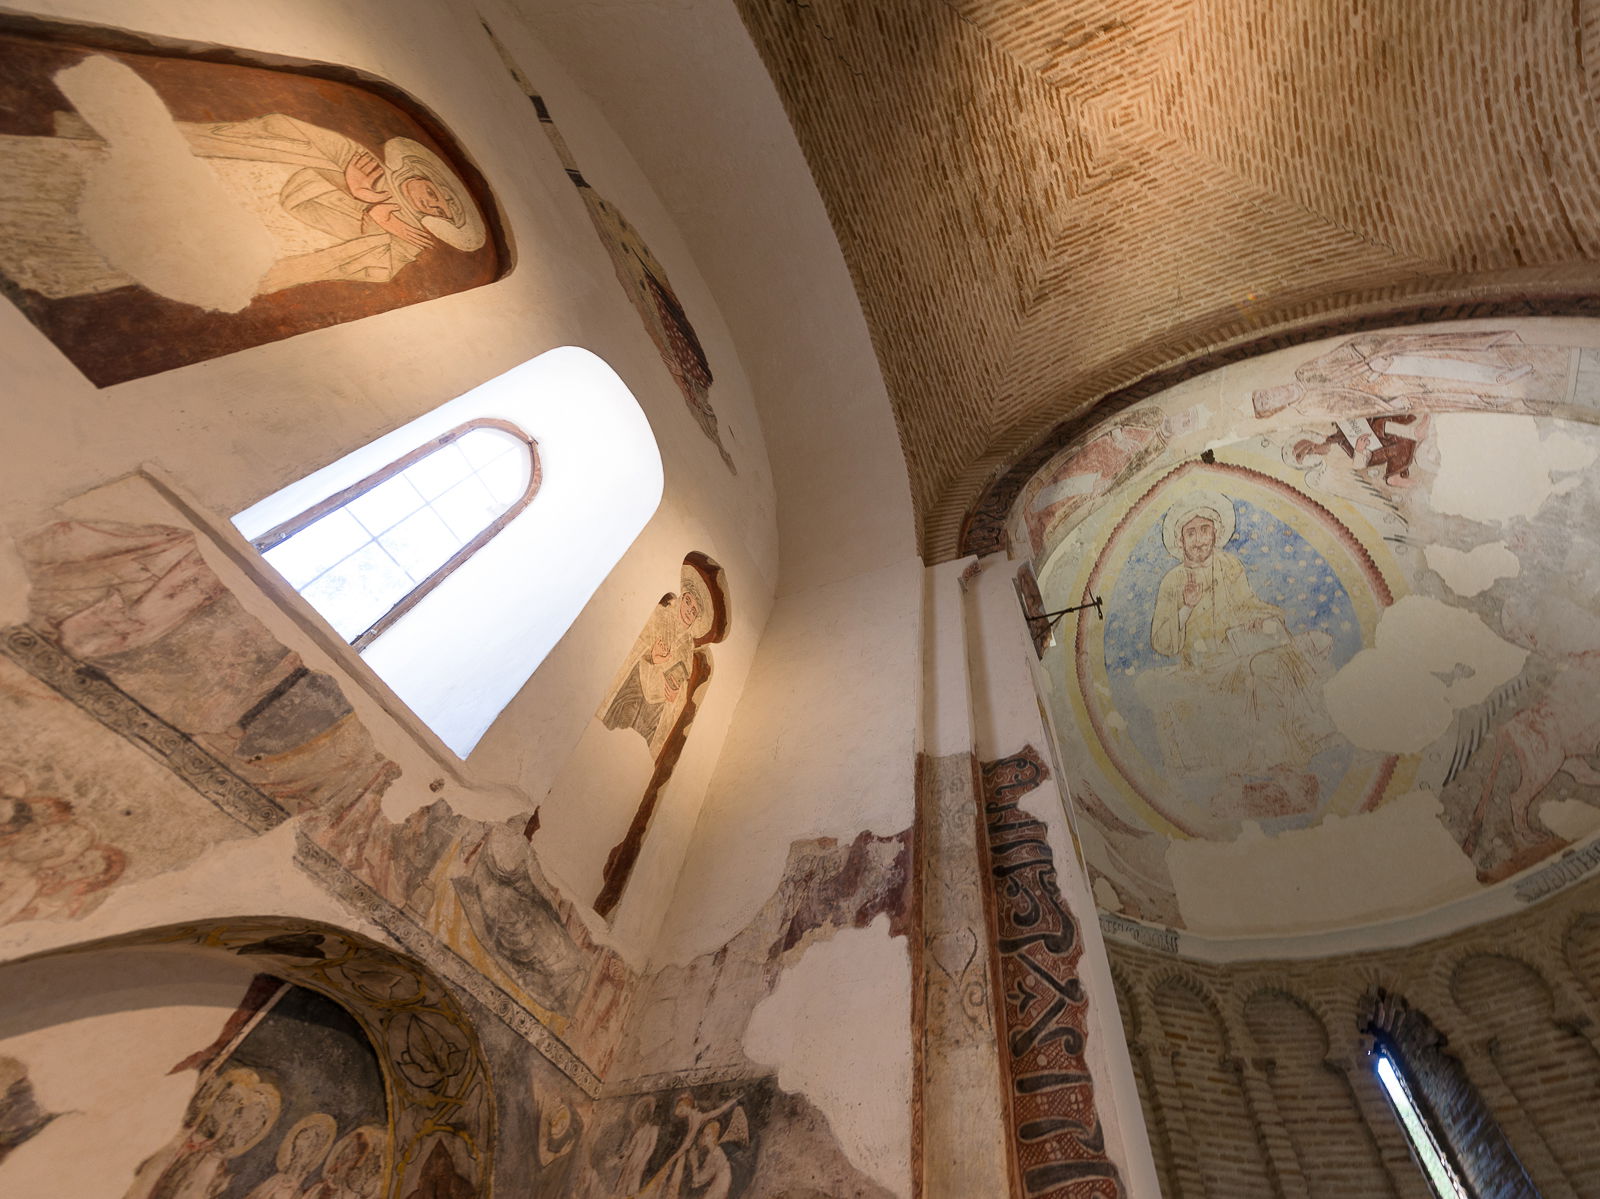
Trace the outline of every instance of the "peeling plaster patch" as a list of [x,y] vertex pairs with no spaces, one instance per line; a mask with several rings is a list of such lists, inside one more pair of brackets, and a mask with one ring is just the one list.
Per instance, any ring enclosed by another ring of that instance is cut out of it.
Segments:
[[1572,799],[1545,801],[1538,807],[1537,820],[1567,843],[1579,843],[1600,829],[1600,810],[1588,803]]
[[1171,843],[1166,857],[1185,927],[1205,936],[1261,934],[1291,928],[1309,931],[1375,921],[1439,904],[1477,887],[1475,867],[1441,823],[1442,807],[1434,794],[1416,791],[1393,800],[1373,812],[1348,817],[1330,816],[1315,828],[1264,836],[1257,827],[1230,844],[1186,839]]
[[1383,612],[1376,631],[1375,647],[1358,653],[1324,686],[1328,714],[1341,732],[1360,748],[1386,753],[1417,753],[1447,731],[1456,710],[1476,705],[1520,672],[1528,653],[1497,636],[1477,615],[1428,597],[1413,595],[1401,599]]
[[1552,483],[1552,473],[1579,470],[1595,462],[1596,449],[1560,430],[1541,439],[1535,418],[1517,415],[1485,417],[1480,414],[1436,414],[1430,431],[1438,451],[1441,466],[1432,488],[1431,501],[1435,511],[1481,521],[1499,521],[1518,516],[1533,516],[1550,496],[1564,489],[1568,482]]
[[1441,577],[1449,587],[1459,595],[1470,597],[1481,593],[1502,578],[1513,578],[1520,575],[1521,563],[1502,540],[1480,545],[1466,552],[1442,545],[1428,545],[1424,552],[1427,565]]
[[813,943],[783,975],[770,995],[755,1006],[742,1043],[752,1061],[776,1068],[778,1085],[787,1092],[802,1094],[824,1113],[846,1156],[856,1167],[898,1195],[910,1195],[910,1133],[908,1109],[901,1102],[884,1102],[885,1097],[911,1094],[910,965],[905,938],[891,938],[888,916],[881,916],[863,930],[842,930],[829,941]]
[[97,249],[112,266],[161,296],[209,309],[235,313],[250,304],[260,280],[278,257],[274,240],[264,225],[230,192],[219,172],[225,169],[244,178],[246,188],[272,182],[271,169],[224,158],[216,168],[195,156],[157,92],[129,67],[96,54],[55,75],[56,84],[109,147],[87,178],[78,211],[80,223]]

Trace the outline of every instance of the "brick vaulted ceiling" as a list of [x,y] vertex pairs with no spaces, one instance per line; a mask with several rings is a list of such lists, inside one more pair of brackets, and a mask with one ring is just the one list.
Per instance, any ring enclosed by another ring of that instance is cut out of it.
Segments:
[[956,555],[964,519],[1010,466],[1107,396],[1239,350],[1345,325],[1514,310],[1587,311],[1600,291],[1600,0],[736,0],[786,104],[853,273],[894,404],[928,561]]

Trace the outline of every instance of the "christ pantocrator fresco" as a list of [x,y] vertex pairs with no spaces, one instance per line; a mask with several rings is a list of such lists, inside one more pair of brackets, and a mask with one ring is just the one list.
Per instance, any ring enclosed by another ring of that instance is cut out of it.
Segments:
[[1151,625],[1151,648],[1175,664],[1144,671],[1137,689],[1154,714],[1166,768],[1173,773],[1293,774],[1333,740],[1335,732],[1321,701],[1321,687],[1332,673],[1330,636],[1320,630],[1292,631],[1283,610],[1258,598],[1239,558],[1224,549],[1235,531],[1234,503],[1222,493],[1198,489],[1171,506],[1161,528],[1166,549],[1178,562],[1161,579]]

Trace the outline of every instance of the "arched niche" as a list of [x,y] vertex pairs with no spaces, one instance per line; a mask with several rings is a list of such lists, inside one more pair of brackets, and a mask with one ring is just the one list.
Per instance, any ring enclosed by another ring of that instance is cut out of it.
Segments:
[[151,929],[0,965],[0,1091],[7,1106],[0,1130],[0,1192],[23,1195],[40,1173],[76,1195],[139,1199],[198,1184],[208,1196],[245,1196],[267,1181],[304,1170],[299,1184],[334,1176],[347,1193],[368,1199],[489,1193],[495,1114],[489,1071],[476,1032],[450,991],[419,963],[358,934],[323,923],[280,917],[239,917]]

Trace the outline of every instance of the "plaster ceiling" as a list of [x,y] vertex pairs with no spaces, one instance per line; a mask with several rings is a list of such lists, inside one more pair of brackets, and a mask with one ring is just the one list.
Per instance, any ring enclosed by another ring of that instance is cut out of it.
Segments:
[[1594,291],[1600,252],[1600,3],[1469,0],[1387,4],[1347,0],[1115,0],[736,0],[785,102],[849,262],[891,394],[928,561],[956,555],[964,520],[1014,461],[1106,395],[1236,352],[1367,324],[1519,310],[1580,311]]
[[1110,913],[1207,939],[1307,936],[1424,917],[1440,932],[1537,899],[1583,875],[1600,850],[1600,602],[1600,321],[1505,319],[1373,331],[1300,346],[1200,375],[1103,420],[1027,482],[1011,515],[1010,542],[1032,556],[1046,609],[1102,598],[1105,616],[1070,619],[1041,660],[1041,679],[1097,900]]

